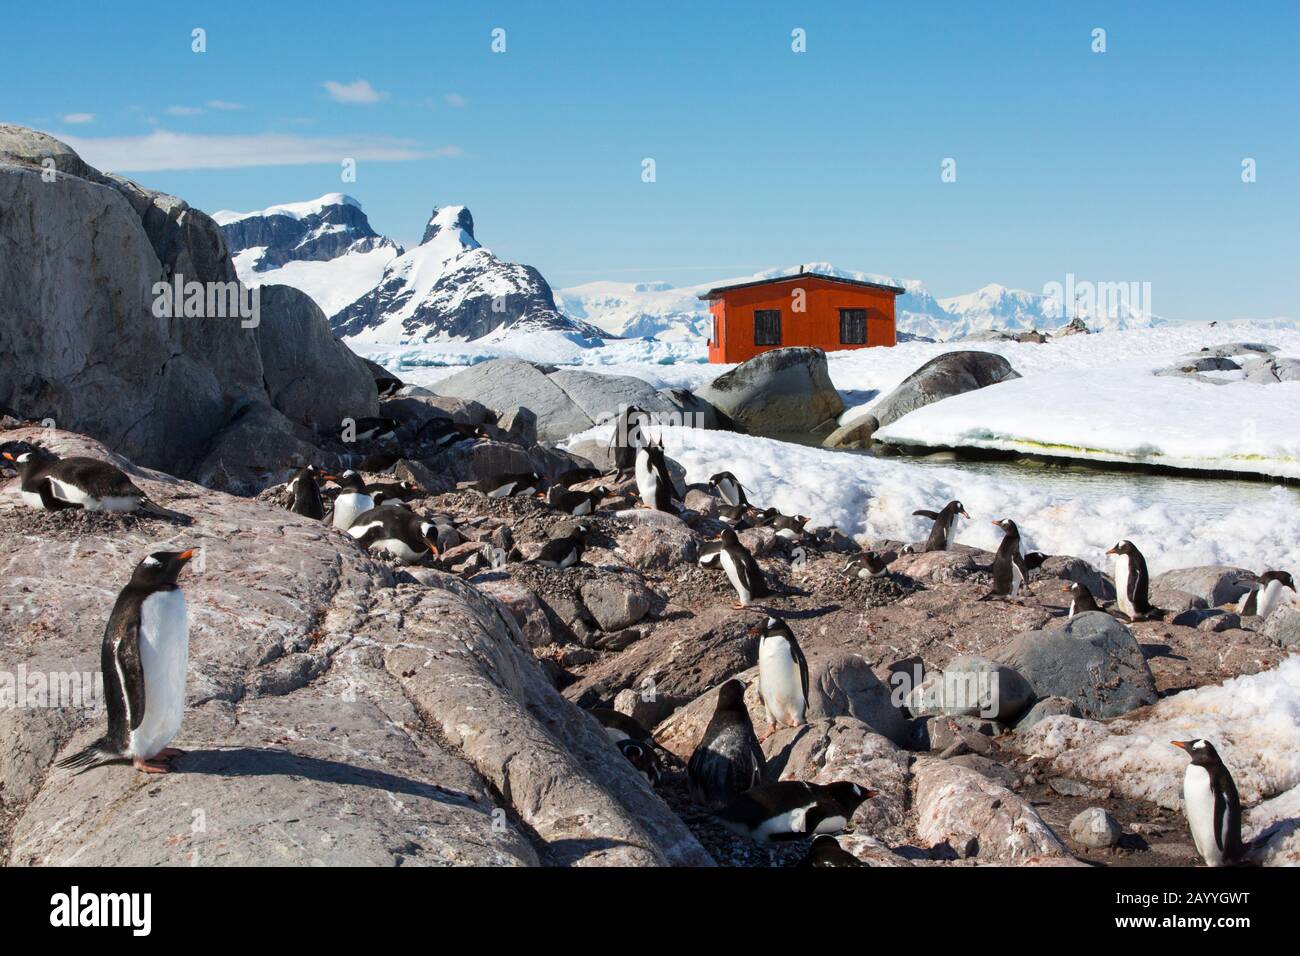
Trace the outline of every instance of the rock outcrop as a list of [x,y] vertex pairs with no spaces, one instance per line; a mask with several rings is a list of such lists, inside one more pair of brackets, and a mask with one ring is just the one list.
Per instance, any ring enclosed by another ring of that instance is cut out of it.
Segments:
[[1005,358],[995,353],[976,351],[955,351],[942,354],[927,362],[915,371],[896,388],[872,407],[871,414],[879,427],[889,424],[919,408],[950,397],[1020,377]]
[[774,436],[833,430],[835,419],[845,410],[843,401],[831,382],[825,353],[820,348],[788,347],[762,353],[720,376],[697,392],[698,396],[718,409],[743,429],[752,434]]
[[[302,429],[377,412],[377,393],[362,361],[333,340],[318,309],[292,290],[268,288],[257,301],[239,286],[220,228],[207,216],[180,200],[95,171],[57,140],[21,127],[0,125],[0,243],[9,251],[0,263],[0,349],[6,356],[7,373],[0,383],[0,404],[13,414],[89,434],[143,464],[192,476],[225,429],[251,406],[272,410]],[[180,302],[155,293],[156,283],[201,283],[197,300],[183,285]],[[283,458],[256,462],[259,466],[283,470],[306,461]]]

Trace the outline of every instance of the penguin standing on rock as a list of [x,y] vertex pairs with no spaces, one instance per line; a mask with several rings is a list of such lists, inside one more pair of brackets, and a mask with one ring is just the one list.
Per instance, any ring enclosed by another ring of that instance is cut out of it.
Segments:
[[1243,616],[1256,615],[1262,619],[1267,618],[1280,604],[1295,601],[1297,594],[1295,581],[1289,572],[1269,570],[1260,576],[1261,586],[1248,592],[1241,600],[1238,606],[1238,613]]
[[729,471],[725,471],[712,475],[709,479],[709,484],[726,504],[733,507],[747,507],[749,503],[744,488],[736,477]]
[[851,782],[839,782],[823,785],[791,780],[759,785],[737,796],[713,817],[726,828],[757,841],[800,839],[815,834],[840,832],[845,829],[858,807],[877,792]]
[[[60,458],[47,451],[42,458],[28,458],[29,453],[21,456],[20,466],[27,465],[29,480],[46,482],[51,496],[65,504],[55,507],[79,507],[87,511],[123,514],[138,512],[182,524],[193,523],[188,516],[163,508],[155,503],[118,468],[110,463],[87,457]],[[39,506],[24,490],[24,499],[30,506],[46,507],[47,499],[38,491]]]
[[941,511],[918,510],[913,512],[913,515],[929,518],[934,522],[923,550],[927,552],[951,550],[955,542],[955,524],[958,514],[970,520],[970,516],[960,501],[949,501]]
[[634,406],[627,406],[621,410],[610,440],[610,444],[616,477],[620,479],[635,467],[638,450],[648,442],[644,430],[649,424],[649,417],[646,412]]
[[765,759],[754,731],[744,699],[745,684],[734,677],[721,685],[714,713],[688,763],[687,769],[690,792],[696,802],[711,809],[723,807],[739,794],[762,782]]
[[774,733],[778,725],[796,727],[804,724],[809,688],[809,671],[807,661],[792,631],[784,621],[770,616],[759,630],[761,635],[758,654],[759,668],[759,690],[767,717],[767,728],[764,738]]
[[[755,597],[767,597],[770,592],[763,574],[749,550],[741,544],[734,530],[727,528],[721,534],[721,549],[716,553],[716,558],[736,592],[738,600],[733,606],[736,611],[747,607]],[[702,556],[701,563],[706,559]]]
[[1028,571],[1022,552],[1020,533],[1017,526],[1013,520],[1005,518],[992,523],[1004,530],[1004,536],[991,567],[993,578],[993,591],[985,598],[1000,597],[1013,599],[1017,597],[1028,576]]
[[309,464],[298,471],[289,483],[288,489],[291,496],[289,510],[302,516],[318,520],[324,517],[324,507],[317,479],[317,469]]
[[1244,852],[1241,836],[1241,808],[1237,789],[1231,775],[1211,743],[1203,739],[1185,741],[1171,741],[1172,745],[1188,753],[1192,760],[1185,772],[1183,789],[1184,811],[1197,849],[1208,866],[1217,867],[1237,862]]
[[337,477],[325,476],[339,484],[342,490],[333,501],[333,526],[341,530],[348,530],[357,517],[375,507],[373,499],[368,492],[362,476],[354,470],[347,470]]
[[412,564],[431,554],[436,557],[439,551],[436,525],[402,506],[387,506],[381,505],[360,514],[346,531],[366,549],[381,549],[403,564]]
[[183,718],[188,650],[188,615],[184,596],[177,584],[179,574],[196,552],[188,550],[181,552],[156,552],[141,560],[114,604],[103,638],[101,657],[108,732],[89,746],[59,763],[59,767],[81,770],[122,759],[129,759],[137,770],[148,773],[167,773],[170,761],[182,752],[167,746],[178,732]]
[[1140,620],[1155,610],[1149,601],[1149,589],[1150,581],[1146,562],[1143,555],[1130,540],[1121,540],[1105,553],[1115,556],[1114,580],[1117,594],[1116,605],[1131,620]]
[[1091,611],[1098,611],[1102,610],[1097,603],[1090,589],[1082,583],[1075,582],[1061,589],[1063,593],[1070,593],[1071,601],[1067,614],[1067,619],[1072,619],[1075,615]]
[[638,493],[643,503],[648,508],[676,515],[677,510],[672,501],[674,487],[667,466],[662,444],[645,444],[637,449],[635,460],[635,474]]

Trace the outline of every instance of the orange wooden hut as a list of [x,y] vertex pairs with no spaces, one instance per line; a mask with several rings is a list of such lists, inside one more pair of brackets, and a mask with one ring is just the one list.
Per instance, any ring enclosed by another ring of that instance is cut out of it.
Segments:
[[698,298],[711,304],[712,330],[709,345],[709,361],[716,363],[740,363],[770,349],[792,346],[818,347],[826,351],[896,345],[895,297],[905,292],[904,288],[817,273],[803,272],[791,275],[714,288]]

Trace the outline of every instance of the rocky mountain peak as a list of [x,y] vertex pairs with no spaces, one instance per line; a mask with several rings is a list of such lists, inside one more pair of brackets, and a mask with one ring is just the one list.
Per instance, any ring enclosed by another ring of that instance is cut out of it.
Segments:
[[479,244],[474,236],[474,223],[469,209],[461,204],[451,206],[435,207],[432,212],[421,241],[424,244],[441,235],[445,235],[452,229],[460,234],[455,237],[463,245],[469,248],[477,248]]

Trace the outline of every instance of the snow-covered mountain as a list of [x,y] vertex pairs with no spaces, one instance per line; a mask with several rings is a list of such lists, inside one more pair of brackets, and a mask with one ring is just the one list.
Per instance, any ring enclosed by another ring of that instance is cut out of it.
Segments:
[[[858,280],[897,285],[907,290],[895,300],[898,332],[944,342],[993,328],[1019,332],[1033,328],[1048,331],[1068,325],[1071,320],[1051,297],[992,284],[966,295],[937,300],[920,281],[841,269],[823,261],[676,288],[662,282],[640,283],[596,282],[559,290],[557,296],[563,310],[613,334],[628,336],[652,336],[667,340],[707,336],[709,327],[707,304],[697,296],[715,287],[794,274],[802,270]],[[1090,316],[1085,310],[1079,314],[1092,328],[1128,328],[1152,325],[1151,317],[1124,306],[1118,316]]]
[[224,232],[237,271],[244,284],[251,287],[267,283],[286,284],[301,289],[314,299],[328,317],[376,286],[387,264],[404,252],[401,246],[374,231],[357,200],[340,193],[331,193],[309,201],[279,205],[253,212],[219,211],[212,216]]
[[558,310],[550,287],[534,267],[500,260],[476,240],[471,212],[464,206],[447,206],[433,210],[420,245],[389,262],[376,286],[331,317],[331,325],[337,335],[371,341],[474,340],[501,330],[554,330],[599,338],[600,330]]

